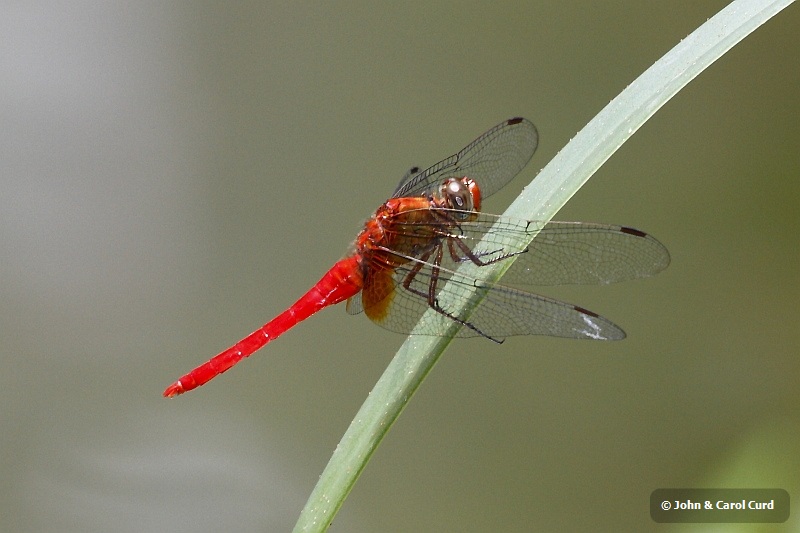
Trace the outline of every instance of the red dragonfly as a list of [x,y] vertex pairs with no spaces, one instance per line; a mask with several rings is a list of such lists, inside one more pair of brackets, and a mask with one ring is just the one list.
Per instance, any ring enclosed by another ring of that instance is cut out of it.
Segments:
[[[500,343],[505,336],[538,334],[571,338],[619,340],[626,334],[612,322],[584,308],[498,284],[481,284],[486,294],[480,305],[465,318],[439,302],[446,292],[448,302],[463,302],[475,289],[479,282],[456,271],[465,262],[480,267],[516,258],[503,280],[511,285],[604,284],[653,275],[668,266],[669,255],[665,247],[650,235],[629,227],[576,222],[540,222],[512,219],[480,212],[481,201],[503,187],[527,165],[538,145],[538,133],[533,123],[523,118],[512,118],[492,128],[456,154],[422,171],[416,166],[406,173],[394,193],[366,223],[347,256],[335,264],[304,296],[273,320],[170,385],[162,394],[170,398],[205,384],[289,329],[327,306],[348,300],[347,309],[352,315],[363,311],[372,320],[386,329],[408,334],[428,308],[461,325],[458,337],[481,336]],[[530,246],[520,249],[508,244],[521,235],[538,235]],[[430,326],[421,334],[447,335],[435,326]]]

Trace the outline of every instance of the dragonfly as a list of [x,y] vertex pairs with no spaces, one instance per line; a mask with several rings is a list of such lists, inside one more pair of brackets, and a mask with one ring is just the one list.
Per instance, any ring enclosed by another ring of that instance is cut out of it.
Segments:
[[[483,337],[498,343],[512,335],[543,335],[578,339],[615,340],[626,338],[623,330],[609,320],[585,308],[516,288],[529,285],[604,284],[652,276],[668,266],[670,259],[667,249],[651,235],[632,227],[580,222],[541,222],[515,219],[481,212],[481,202],[505,186],[527,165],[538,145],[538,131],[531,121],[518,116],[496,125],[455,154],[423,170],[415,166],[405,174],[393,194],[366,223],[349,250],[308,292],[282,313],[240,341],[175,381],[162,394],[171,398],[205,384],[318,311],[346,300],[349,314],[363,313],[377,324],[391,331],[439,336]],[[513,261],[501,284],[479,281],[459,267],[468,264],[478,268]],[[465,304],[480,287],[483,298],[477,307]],[[417,323],[429,309],[444,320]],[[459,328],[453,334],[452,322]]]

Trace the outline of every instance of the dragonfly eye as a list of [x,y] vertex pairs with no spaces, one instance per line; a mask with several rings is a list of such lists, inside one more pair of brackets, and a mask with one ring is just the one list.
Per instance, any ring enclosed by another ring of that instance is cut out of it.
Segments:
[[452,178],[446,181],[442,189],[442,194],[446,208],[464,212],[455,214],[459,219],[466,220],[472,216],[474,209],[472,193],[466,183],[462,180]]

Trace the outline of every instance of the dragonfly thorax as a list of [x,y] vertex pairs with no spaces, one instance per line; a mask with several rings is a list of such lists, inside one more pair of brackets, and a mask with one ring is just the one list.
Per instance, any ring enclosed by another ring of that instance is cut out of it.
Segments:
[[481,195],[479,187],[475,181],[467,177],[461,178],[450,178],[445,181],[439,189],[439,197],[434,200],[443,208],[464,212],[454,215],[461,220],[467,220],[473,217],[476,212],[480,211]]

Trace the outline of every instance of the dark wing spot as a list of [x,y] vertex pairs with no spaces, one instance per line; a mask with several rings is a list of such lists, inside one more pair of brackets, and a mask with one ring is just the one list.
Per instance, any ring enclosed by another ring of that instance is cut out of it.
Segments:
[[620,226],[620,232],[639,237],[646,237],[647,235],[646,233],[641,231],[634,228],[626,227],[622,226],[621,228]]
[[595,313],[584,308],[578,306],[574,306],[575,310],[581,313],[595,318],[599,318],[599,315]]

